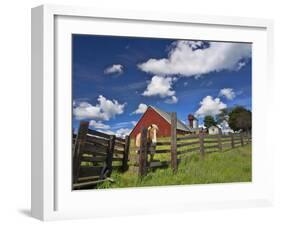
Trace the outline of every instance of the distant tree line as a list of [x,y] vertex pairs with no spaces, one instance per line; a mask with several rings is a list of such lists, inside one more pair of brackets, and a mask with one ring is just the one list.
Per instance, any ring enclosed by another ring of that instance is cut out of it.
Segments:
[[205,116],[204,119],[204,126],[208,128],[212,127],[210,126],[215,126],[221,123],[225,120],[227,121],[231,129],[235,131],[241,130],[244,131],[250,131],[252,128],[252,112],[241,106],[237,106],[233,108],[228,108],[222,109],[220,113],[214,117],[210,115]]

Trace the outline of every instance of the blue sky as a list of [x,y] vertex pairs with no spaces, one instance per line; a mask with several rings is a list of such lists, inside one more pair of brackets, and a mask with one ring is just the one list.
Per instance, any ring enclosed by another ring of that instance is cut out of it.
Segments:
[[241,105],[251,110],[251,82],[252,77],[251,44],[247,43],[235,43],[181,40],[146,38],[120,37],[85,35],[73,35],[73,127],[77,128],[80,120],[89,120],[93,129],[120,135],[127,134],[141,116],[149,104],[167,111],[176,111],[179,119],[185,121],[189,113],[195,114],[201,124],[205,115],[216,115],[223,107],[232,107],[236,105]]

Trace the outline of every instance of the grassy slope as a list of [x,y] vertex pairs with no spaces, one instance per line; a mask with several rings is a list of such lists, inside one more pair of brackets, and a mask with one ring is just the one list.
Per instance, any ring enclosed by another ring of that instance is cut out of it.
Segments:
[[195,153],[182,156],[182,160],[179,165],[177,173],[173,173],[170,168],[163,169],[159,169],[149,172],[148,175],[141,180],[137,174],[138,172],[136,167],[131,167],[126,173],[113,172],[111,177],[117,182],[113,183],[107,182],[100,185],[99,188],[113,188],[130,187],[149,186],[170,185],[193,184],[219,183],[228,182],[247,182],[251,181],[251,170],[252,172],[251,163],[251,145],[247,145],[243,147],[238,147],[222,153],[217,152],[215,153],[206,154],[205,159],[201,161],[199,154]]

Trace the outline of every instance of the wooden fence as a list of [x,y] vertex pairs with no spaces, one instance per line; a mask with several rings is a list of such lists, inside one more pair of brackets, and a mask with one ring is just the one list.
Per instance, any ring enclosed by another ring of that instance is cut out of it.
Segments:
[[174,171],[177,171],[178,164],[183,156],[188,153],[195,152],[200,153],[201,159],[204,159],[205,154],[210,153],[216,152],[220,152],[234,148],[239,146],[243,146],[251,142],[251,137],[250,133],[238,133],[240,134],[233,133],[226,135],[219,134],[215,135],[209,135],[201,133],[199,134],[191,134],[183,136],[177,136],[176,126],[177,120],[176,113],[171,113],[171,136],[170,141],[158,142],[157,141],[155,154],[170,154],[170,161],[158,161],[154,159],[152,162],[148,161],[148,155],[151,153],[149,145],[150,145],[147,141],[147,128],[142,128],[141,145],[139,153],[140,154],[139,161],[139,176],[143,176],[147,174],[148,169],[171,166]]
[[73,169],[72,168],[73,182],[73,189],[77,189],[94,186],[101,182],[109,180],[111,181],[110,176],[113,169],[116,169],[124,171],[128,170],[128,162],[130,143],[130,139],[127,135],[125,139],[116,137],[115,135],[110,135],[93,130],[89,128],[89,122],[85,121],[81,121],[79,129],[77,135],[73,135],[73,159],[72,163]]

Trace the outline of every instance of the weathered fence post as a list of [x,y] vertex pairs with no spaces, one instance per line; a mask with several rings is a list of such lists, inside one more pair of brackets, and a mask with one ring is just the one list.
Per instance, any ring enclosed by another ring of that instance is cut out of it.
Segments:
[[72,133],[72,159],[74,157],[75,151],[75,146],[77,138],[77,135],[74,134],[74,130]]
[[244,133],[242,131],[240,134],[241,146],[244,146],[244,138],[243,140]]
[[222,139],[222,135],[221,130],[218,135],[218,147],[219,151],[223,152],[221,151],[223,151],[222,142],[221,137]]
[[110,176],[112,171],[112,166],[113,154],[115,145],[115,141],[116,137],[115,135],[110,135],[109,141],[109,145],[107,150],[107,154],[106,163],[108,170],[109,174],[108,172],[108,176]]
[[201,133],[200,132],[199,137],[200,151],[201,159],[204,159],[205,152],[204,147],[204,135],[205,134]]
[[247,131],[246,135],[247,137],[247,144],[251,143],[250,142],[250,131]]
[[130,138],[131,137],[127,136],[125,138],[125,143],[124,154],[122,162],[122,170],[125,171],[128,169],[128,160],[129,156],[130,144]]
[[88,130],[89,122],[87,121],[81,121],[75,143],[75,145],[73,153],[72,168],[72,176],[73,184],[78,182],[79,174],[81,163],[82,151],[84,148],[85,143]]
[[147,138],[147,128],[142,128],[141,133],[141,143],[139,153],[139,176],[143,176],[146,175],[147,171],[147,153],[148,149]]
[[234,142],[234,137],[233,133],[230,133],[231,141],[231,147],[234,148],[235,147]]
[[172,112],[171,115],[171,165],[174,172],[177,170],[177,130],[177,117],[176,112]]

